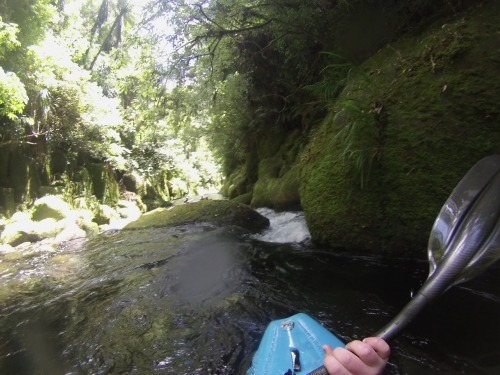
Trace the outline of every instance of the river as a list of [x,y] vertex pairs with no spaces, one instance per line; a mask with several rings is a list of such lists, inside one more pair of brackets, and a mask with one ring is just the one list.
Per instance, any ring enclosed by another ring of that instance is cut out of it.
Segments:
[[[427,277],[427,263],[368,256],[351,256],[339,251],[315,248],[310,242],[308,231],[301,213],[278,213],[264,209],[272,224],[271,229],[253,236],[235,227],[216,228],[207,224],[128,231],[111,231],[91,240],[67,242],[56,251],[40,243],[0,257],[0,374],[245,374],[252,356],[269,321],[301,312],[310,314],[345,341],[366,336],[376,331],[402,308]],[[500,374],[500,268],[494,267],[475,280],[449,291],[430,307],[391,344],[392,356],[385,374]]]

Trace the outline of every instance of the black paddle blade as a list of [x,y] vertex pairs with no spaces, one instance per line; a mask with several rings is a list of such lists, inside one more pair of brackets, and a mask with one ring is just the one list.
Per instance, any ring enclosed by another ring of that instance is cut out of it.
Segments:
[[429,245],[429,258],[431,271],[429,277],[415,296],[392,321],[375,335],[387,341],[393,338],[417,316],[424,307],[438,297],[451,286],[467,280],[480,273],[500,257],[500,155],[495,155],[483,159],[476,163],[458,184],[444,205],[436,220],[430,236]]
[[495,155],[484,158],[476,163],[457,185],[443,206],[432,228],[428,245],[428,254],[431,276],[449,258],[456,264],[458,258],[464,258],[468,259],[468,264],[460,264],[461,268],[455,278],[447,287],[469,280],[477,275],[500,258],[500,155]]

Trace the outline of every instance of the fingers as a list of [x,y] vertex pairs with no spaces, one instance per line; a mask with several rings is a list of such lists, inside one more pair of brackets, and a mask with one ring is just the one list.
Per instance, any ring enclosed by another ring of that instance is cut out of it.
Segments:
[[[343,351],[347,352],[344,348],[339,348],[333,349],[327,345],[323,346],[323,348],[325,351],[324,366],[327,370],[329,375],[352,375],[342,364],[337,356],[339,352],[337,349],[340,349],[340,352]],[[339,356],[342,357],[342,354]]]
[[324,365],[330,375],[375,375],[380,373],[384,368],[390,353],[389,345],[383,340],[379,338],[369,338],[362,341],[355,340],[349,343],[345,349],[340,347],[333,349],[326,345],[323,347],[325,354]]
[[329,345],[326,344],[322,346],[323,349],[325,353],[325,355],[329,355],[331,354],[333,350]]
[[366,371],[366,365],[362,362],[360,358],[356,356],[353,352],[344,348],[338,347],[334,349],[324,347],[325,351],[324,365],[330,375],[369,375]]
[[381,360],[381,358],[375,350],[368,344],[359,340],[355,340],[346,345],[346,349],[350,351],[356,355],[363,363],[371,367],[375,366],[379,364]]
[[363,339],[363,342],[369,345],[376,351],[380,358],[386,360],[389,358],[390,354],[390,347],[387,342],[382,339],[378,337],[371,337]]

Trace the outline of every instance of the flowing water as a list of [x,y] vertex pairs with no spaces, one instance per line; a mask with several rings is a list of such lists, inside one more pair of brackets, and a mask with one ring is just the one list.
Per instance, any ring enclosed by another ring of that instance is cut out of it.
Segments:
[[[235,227],[216,228],[205,224],[178,227],[106,233],[90,241],[72,241],[54,252],[42,243],[0,257],[0,374],[245,374],[268,321],[301,312],[309,313],[345,341],[366,336],[380,328],[410,299],[411,290],[416,291],[427,276],[427,263],[361,256],[348,256],[330,249],[317,249],[310,244],[308,231],[301,214],[261,211],[270,217],[273,227],[268,231],[252,236]],[[500,374],[500,274],[497,266],[464,286],[451,289],[391,344],[393,353],[386,374]]]

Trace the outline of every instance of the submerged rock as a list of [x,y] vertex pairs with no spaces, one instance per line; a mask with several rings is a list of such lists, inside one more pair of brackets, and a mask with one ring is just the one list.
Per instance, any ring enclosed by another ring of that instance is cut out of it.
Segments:
[[143,215],[138,220],[127,225],[124,229],[137,229],[151,227],[156,227],[171,226],[197,222],[205,222],[212,223],[216,225],[236,225],[248,230],[254,232],[267,228],[269,225],[269,220],[254,210],[249,206],[230,201],[224,201],[205,200],[197,202],[174,206],[169,208],[159,208]]

